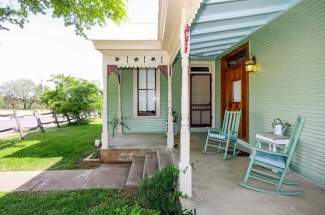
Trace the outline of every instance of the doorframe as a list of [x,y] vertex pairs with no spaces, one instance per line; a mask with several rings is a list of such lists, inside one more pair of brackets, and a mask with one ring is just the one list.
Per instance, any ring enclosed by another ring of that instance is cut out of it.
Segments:
[[[211,118],[212,116],[211,123],[211,128],[215,128],[216,127],[216,123],[215,100],[216,99],[215,94],[216,90],[215,75],[215,69],[216,61],[210,61],[194,60],[190,60],[189,70],[189,74],[211,74],[211,91],[212,89],[211,97],[212,95],[211,102],[212,102],[211,107]],[[191,72],[190,68],[192,67],[209,67],[209,73]],[[189,89],[191,86],[191,81],[189,78]],[[192,127],[195,128],[200,128],[198,127]],[[189,110],[190,112],[190,108],[189,106]],[[190,95],[189,95],[190,97],[192,96]]]
[[[233,50],[232,51],[221,58],[221,92],[221,98],[220,96],[221,102],[221,109],[220,107],[221,113],[221,119],[223,123],[224,113],[226,108],[225,105],[225,92],[224,94],[225,86],[225,75],[224,75],[226,68],[225,61],[226,61],[233,56],[237,54],[241,51],[246,49],[246,61],[249,57],[250,50],[249,41],[244,44]],[[245,104],[246,102],[245,107],[246,111],[244,114],[242,111],[242,116],[246,117],[245,118],[245,127],[246,137],[242,139],[248,142],[249,138],[249,74],[245,71],[242,81],[246,84],[241,86],[245,86],[245,97],[246,95]]]
[[[197,128],[207,127],[211,127],[212,125],[212,106],[212,75],[209,71],[209,73],[190,73],[190,127]],[[205,76],[209,76],[210,80],[210,89],[209,87],[210,95],[210,124],[200,124],[200,126],[194,126],[192,123],[192,77],[195,76],[200,76],[198,75]]]

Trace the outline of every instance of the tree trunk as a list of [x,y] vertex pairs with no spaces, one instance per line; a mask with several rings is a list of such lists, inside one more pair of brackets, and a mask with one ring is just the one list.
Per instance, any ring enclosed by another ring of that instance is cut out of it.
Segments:
[[36,102],[35,101],[31,101],[29,104],[28,108],[31,109],[32,109],[32,105]]

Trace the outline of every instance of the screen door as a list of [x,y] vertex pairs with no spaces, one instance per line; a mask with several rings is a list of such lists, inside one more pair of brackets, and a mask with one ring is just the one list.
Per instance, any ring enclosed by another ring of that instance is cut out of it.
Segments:
[[191,74],[191,78],[190,103],[191,127],[211,127],[211,74]]

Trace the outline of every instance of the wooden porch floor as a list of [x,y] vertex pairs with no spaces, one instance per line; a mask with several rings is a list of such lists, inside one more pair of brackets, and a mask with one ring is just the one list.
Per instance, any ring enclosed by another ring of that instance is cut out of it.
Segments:
[[[221,159],[222,155],[213,153],[209,154],[201,154],[202,146],[207,134],[195,134],[191,133],[191,159],[192,169],[193,197],[191,201],[186,201],[187,206],[197,208],[197,214],[203,214],[210,215],[219,214],[228,215],[239,214],[243,215],[247,214],[280,215],[286,214],[287,215],[315,215],[324,214],[325,210],[325,190],[319,186],[292,172],[289,175],[290,178],[297,179],[304,182],[298,188],[306,191],[305,195],[298,197],[288,197],[256,192],[240,187],[239,184],[245,173],[248,163],[249,157],[238,157],[225,161]],[[175,149],[174,157],[177,161],[179,154],[179,150]]]
[[132,162],[133,157],[143,157],[146,153],[150,152],[154,152],[160,149],[165,149],[167,144],[166,136],[163,134],[151,134],[140,133],[136,134],[118,134],[111,138],[110,143],[108,149],[100,149],[100,158],[102,162],[114,163],[115,162]]
[[114,136],[111,140],[111,144],[109,146],[110,149],[157,149],[164,148],[167,146],[167,142],[166,135],[164,134],[158,134],[152,133],[154,134],[148,133],[142,133],[140,134],[118,134]]

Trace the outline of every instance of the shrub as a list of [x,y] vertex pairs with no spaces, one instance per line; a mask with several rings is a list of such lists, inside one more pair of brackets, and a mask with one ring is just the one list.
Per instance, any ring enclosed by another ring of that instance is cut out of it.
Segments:
[[181,193],[177,191],[178,170],[172,165],[168,165],[162,170],[157,172],[150,178],[146,177],[140,182],[139,189],[139,201],[141,205],[145,208],[151,209],[153,210],[160,211],[161,215],[174,215],[182,214],[181,206],[179,201],[179,197],[181,197]]
[[85,121],[89,115],[93,112],[101,110],[101,95],[100,91],[98,87],[95,83],[89,81],[76,78],[71,76],[59,75],[54,75],[52,81],[54,85],[54,89],[47,89],[41,97],[41,102],[47,106],[52,111],[66,116],[70,116],[76,119],[78,122]]

